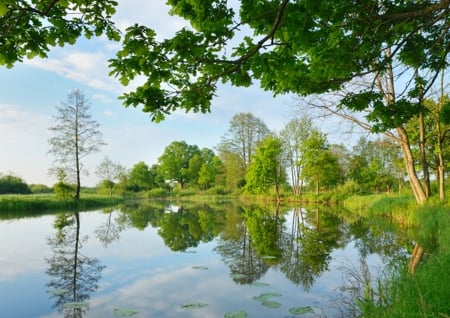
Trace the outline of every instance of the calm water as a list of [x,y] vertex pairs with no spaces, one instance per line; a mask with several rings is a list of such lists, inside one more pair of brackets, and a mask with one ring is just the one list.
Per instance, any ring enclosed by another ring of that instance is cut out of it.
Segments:
[[[356,272],[362,267],[368,268],[374,277],[395,257],[404,253],[399,236],[366,220],[355,220],[349,223],[329,212],[329,208],[282,208],[246,207],[226,205],[213,208],[205,205],[180,206],[167,204],[124,207],[109,211],[73,212],[38,217],[0,220],[0,317],[117,317],[135,314],[132,317],[224,317],[227,313],[243,311],[250,317],[339,317],[348,314],[342,302],[342,287],[352,285],[348,274]],[[302,309],[307,313],[294,315],[293,308]]]

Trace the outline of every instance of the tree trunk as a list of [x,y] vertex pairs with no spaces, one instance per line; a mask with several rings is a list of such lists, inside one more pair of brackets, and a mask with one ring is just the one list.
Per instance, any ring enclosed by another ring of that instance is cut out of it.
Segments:
[[402,127],[398,127],[397,130],[400,138],[399,142],[403,153],[405,164],[406,169],[410,184],[415,197],[417,203],[420,205],[426,202],[428,198],[424,189],[418,177],[415,169],[413,156],[411,150],[408,136],[405,129]]
[[424,252],[423,248],[422,247],[419,243],[416,243],[414,247],[410,262],[409,266],[408,271],[410,274],[414,274],[416,269],[420,262],[423,256]]
[[419,115],[419,139],[420,157],[420,161],[422,166],[422,170],[424,183],[424,187],[425,193],[427,197],[430,197],[431,192],[430,179],[429,169],[426,157],[425,142],[426,144],[425,135],[425,127],[424,120],[423,111],[421,108],[421,111]]
[[438,171],[437,175],[439,186],[439,196],[441,201],[445,201],[445,168],[443,151],[443,147],[441,138],[438,138],[438,159],[439,159],[437,172]]

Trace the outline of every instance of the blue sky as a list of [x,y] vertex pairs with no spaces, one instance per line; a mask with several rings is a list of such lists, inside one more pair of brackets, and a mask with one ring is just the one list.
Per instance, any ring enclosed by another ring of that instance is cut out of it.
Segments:
[[[11,69],[0,67],[0,143],[0,173],[13,173],[24,179],[28,183],[43,183],[51,186],[55,181],[55,177],[47,175],[54,159],[48,152],[48,140],[51,136],[48,128],[55,124],[52,119],[56,106],[66,99],[68,93],[75,88],[80,88],[91,103],[91,111],[94,119],[100,122],[104,140],[107,144],[100,152],[85,158],[84,163],[90,174],[83,177],[82,185],[93,186],[99,181],[94,172],[97,165],[105,156],[129,168],[139,161],[144,161],[149,165],[156,163],[158,158],[172,141],[184,140],[188,143],[213,149],[229,128],[229,123],[233,115],[239,112],[250,112],[264,121],[271,130],[278,131],[287,123],[293,112],[294,101],[291,95],[273,98],[271,93],[262,91],[257,85],[249,88],[220,87],[209,114],[198,114],[179,112],[174,113],[161,123],[152,123],[148,115],[138,109],[124,108],[117,97],[127,89],[119,84],[117,80],[108,76],[108,59],[114,56],[120,45],[101,38],[96,38],[91,40],[79,39],[75,45],[61,48],[54,48],[47,59],[26,60]],[[165,0],[130,0],[121,1],[114,19],[117,25],[123,30],[137,21],[155,29],[161,38],[170,36],[185,24],[181,19],[169,16]]]

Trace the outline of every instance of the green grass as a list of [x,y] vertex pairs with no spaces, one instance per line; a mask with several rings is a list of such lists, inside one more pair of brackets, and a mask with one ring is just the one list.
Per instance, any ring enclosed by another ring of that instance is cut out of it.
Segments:
[[372,196],[357,196],[349,198],[344,202],[346,208],[351,210],[355,213],[369,217],[373,215],[388,217],[399,223],[405,224],[407,233],[411,241],[417,242],[426,250],[422,261],[417,268],[415,274],[408,274],[408,263],[391,270],[387,279],[381,282],[380,286],[370,287],[378,291],[376,297],[370,297],[358,303],[363,317],[385,318],[390,317],[450,317],[450,221],[450,209],[448,203],[431,200],[422,206],[417,206],[413,197],[407,196],[370,195]]
[[17,217],[18,213],[24,213],[28,215],[33,214],[41,214],[46,211],[57,211],[71,209],[85,209],[113,205],[123,200],[121,197],[113,197],[88,194],[82,195],[80,199],[77,201],[71,198],[67,199],[58,198],[52,194],[36,194],[32,195],[0,195],[0,218],[8,218],[8,215],[15,216]]

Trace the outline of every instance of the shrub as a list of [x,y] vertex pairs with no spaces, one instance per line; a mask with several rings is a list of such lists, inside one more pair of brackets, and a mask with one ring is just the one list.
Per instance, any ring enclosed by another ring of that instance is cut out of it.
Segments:
[[167,193],[165,189],[161,188],[153,188],[155,189],[151,189],[148,193],[148,197],[152,198],[163,197],[167,196]]
[[53,190],[57,198],[69,198],[73,196],[75,191],[73,186],[72,186],[60,181],[61,182],[57,182],[53,187]]

